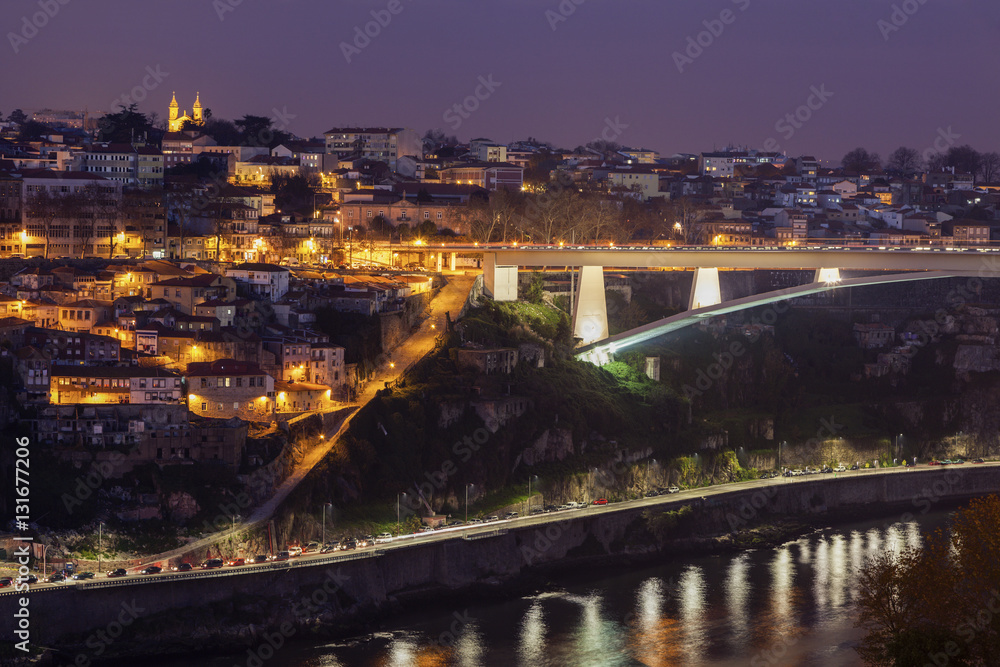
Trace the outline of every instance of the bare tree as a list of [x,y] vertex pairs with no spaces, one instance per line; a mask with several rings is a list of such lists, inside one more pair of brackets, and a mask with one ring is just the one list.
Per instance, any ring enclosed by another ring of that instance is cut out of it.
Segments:
[[865,149],[860,147],[851,151],[844,156],[842,160],[842,166],[847,171],[860,173],[865,172],[876,171],[881,168],[881,159],[878,153],[870,153]]
[[995,152],[981,153],[979,169],[980,182],[987,184],[993,183],[996,178],[1000,175],[1000,153]]
[[26,219],[41,227],[44,240],[44,246],[43,257],[47,259],[49,254],[50,242],[53,231],[53,224],[57,219],[65,217],[71,208],[68,197],[52,193],[48,188],[42,186],[36,192],[29,194],[24,209]]
[[905,176],[916,172],[921,169],[922,163],[920,153],[915,149],[904,147],[898,147],[890,156],[886,166],[886,170]]
[[682,243],[689,245],[697,245],[704,241],[704,231],[702,223],[705,213],[704,207],[688,197],[683,197],[673,203],[672,212],[672,228],[675,235]]

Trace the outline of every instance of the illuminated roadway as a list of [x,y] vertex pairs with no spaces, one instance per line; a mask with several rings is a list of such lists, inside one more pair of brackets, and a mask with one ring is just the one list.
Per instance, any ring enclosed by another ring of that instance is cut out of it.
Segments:
[[[716,485],[683,490],[678,493],[613,503],[603,506],[589,505],[581,509],[557,511],[526,517],[444,529],[394,538],[392,542],[345,552],[336,552],[328,554],[308,554],[285,561],[203,570],[198,568],[186,573],[165,572],[155,575],[132,574],[125,577],[109,578],[102,574],[91,580],[47,584],[41,583],[30,585],[29,592],[44,592],[75,588],[79,590],[136,585],[211,577],[229,577],[269,570],[279,570],[307,566],[327,566],[354,560],[377,557],[390,550],[410,548],[455,539],[486,539],[510,529],[555,524],[564,521],[646,507],[657,507],[668,511],[672,505],[682,505],[725,494],[782,485],[862,475],[915,474],[932,471],[941,472],[954,466],[931,466],[922,464],[917,467],[861,470],[830,474],[803,475]],[[973,464],[968,462],[959,467],[983,468],[1000,466],[1000,462]],[[0,597],[22,594],[9,587],[0,590]]]

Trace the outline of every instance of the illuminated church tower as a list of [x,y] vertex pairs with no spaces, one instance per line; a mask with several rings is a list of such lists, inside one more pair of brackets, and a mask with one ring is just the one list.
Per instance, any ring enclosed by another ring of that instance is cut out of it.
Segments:
[[168,122],[168,128],[169,132],[180,132],[186,122],[191,122],[198,125],[204,125],[203,108],[200,102],[200,93],[196,94],[196,100],[193,107],[192,115],[188,117],[186,109],[183,114],[179,114],[179,107],[174,93],[169,107]]

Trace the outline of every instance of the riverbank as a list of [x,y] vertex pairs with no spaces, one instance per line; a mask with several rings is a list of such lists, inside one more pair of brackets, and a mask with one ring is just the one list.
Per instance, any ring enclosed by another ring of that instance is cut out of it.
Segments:
[[[77,656],[128,659],[218,651],[242,652],[279,632],[284,641],[351,636],[377,631],[393,617],[428,601],[485,599],[517,596],[543,588],[562,574],[628,567],[779,544],[836,522],[885,517],[890,523],[1000,489],[1000,466],[969,466],[961,469],[874,473],[839,479],[828,478],[788,483],[778,480],[699,490],[700,494],[626,506],[589,509],[524,525],[508,524],[505,528],[454,539],[387,548],[364,558],[325,565],[297,564],[291,568],[201,579],[146,582],[136,586],[42,592],[33,596],[32,607],[45,629],[39,643],[63,647],[58,661],[49,664],[73,664]],[[122,639],[107,646],[99,657],[87,646],[95,631],[108,624],[133,595],[143,608]]]

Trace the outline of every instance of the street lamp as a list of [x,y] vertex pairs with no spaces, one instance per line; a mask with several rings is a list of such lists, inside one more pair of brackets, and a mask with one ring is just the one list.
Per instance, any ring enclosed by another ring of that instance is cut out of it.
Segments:
[[400,534],[400,500],[401,496],[405,496],[408,495],[404,492],[397,494],[397,538]]
[[474,487],[475,485],[471,483],[467,483],[465,487],[465,523],[468,524],[468,492],[470,487]]
[[326,543],[325,538],[325,510],[327,506],[331,506],[332,509],[332,503],[324,503],[322,507],[323,512],[322,513],[322,532],[321,545],[325,547]]
[[526,505],[526,509],[525,514],[526,516],[530,514],[531,492],[531,482],[533,478],[538,479],[538,475],[532,475],[528,477],[528,493]]

